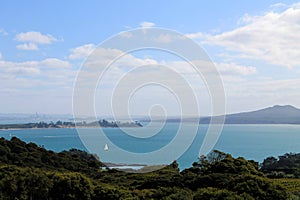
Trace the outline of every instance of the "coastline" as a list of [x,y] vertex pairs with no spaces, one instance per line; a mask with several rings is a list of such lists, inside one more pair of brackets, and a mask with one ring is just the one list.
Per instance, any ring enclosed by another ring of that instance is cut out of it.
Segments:
[[66,122],[58,121],[55,123],[52,122],[48,123],[42,122],[34,123],[30,123],[4,124],[0,124],[0,130],[15,130],[36,129],[59,129],[80,128],[133,128],[144,127],[138,122],[127,122],[123,123],[117,122],[109,122],[105,120],[101,120],[103,121],[97,121],[89,123],[83,122],[76,123],[72,122]]
[[41,128],[34,127],[32,128],[0,128],[0,131],[4,131],[17,130],[37,130],[54,129],[78,129],[76,128],[83,129],[87,129],[104,128],[140,128],[138,127],[128,127],[124,126],[126,127],[121,126],[115,127],[110,127],[94,126],[77,126],[75,127],[60,127],[62,128],[57,127]]
[[106,168],[118,170],[127,172],[132,173],[144,173],[153,171],[158,170],[167,166],[168,165],[154,165],[138,164],[134,164],[116,163],[102,163],[106,166],[101,169],[106,169]]

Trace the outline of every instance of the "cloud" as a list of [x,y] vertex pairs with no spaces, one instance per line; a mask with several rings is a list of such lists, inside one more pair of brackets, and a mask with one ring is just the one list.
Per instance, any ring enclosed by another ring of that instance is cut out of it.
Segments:
[[[0,84],[3,88],[7,88],[6,92],[0,95],[4,99],[8,99],[13,96],[20,97],[27,95],[34,101],[39,102],[38,97],[43,97],[57,103],[50,104],[54,106],[60,105],[62,110],[71,103],[71,97],[73,83],[77,72],[67,60],[62,60],[55,58],[48,58],[40,61],[11,62],[0,60]],[[246,77],[257,73],[256,67],[248,65],[244,65],[234,62],[219,62],[215,64],[221,75],[225,85],[226,94],[230,103],[231,107],[239,110],[252,109],[253,101],[259,102],[253,106],[258,105],[262,107],[271,105],[277,103],[298,105],[296,100],[300,98],[299,94],[299,80],[257,80],[257,77],[251,77],[251,81]],[[174,85],[181,87],[177,81],[172,82],[172,78],[164,71],[153,73],[153,69],[148,71],[130,72],[137,67],[148,65],[157,65],[158,70],[163,69],[159,65],[165,65],[171,67],[177,73],[183,76],[195,91],[201,100],[206,99],[206,93],[205,85],[193,67],[181,60],[178,61],[162,60],[150,58],[138,57],[133,54],[127,54],[115,61],[104,76],[99,83],[99,87],[103,89],[104,93],[99,93],[107,98],[111,95],[112,89],[120,80],[123,75],[133,76],[132,80],[147,80],[150,74],[159,75],[163,76],[165,80]],[[94,51],[86,62],[98,68],[108,63],[117,56],[124,53],[120,50],[99,48],[95,49],[95,45],[91,44],[87,44],[70,50],[69,59],[77,59],[84,58]],[[160,97],[161,93],[155,93],[156,91],[150,93],[145,87],[145,97],[151,93],[151,98]],[[64,99],[69,99],[66,104],[61,105],[62,103],[57,96],[64,96]],[[132,83],[128,82],[128,85],[124,84],[119,86],[124,88],[124,92]],[[160,102],[164,103],[168,102],[167,98],[162,98]],[[289,103],[287,99],[293,99]],[[91,74],[85,73],[88,77]],[[102,59],[98,59],[100,54]],[[202,61],[203,66],[206,63]],[[154,80],[158,77],[153,77]],[[281,97],[284,96],[286,100]],[[245,105],[240,107],[238,105]],[[210,72],[204,75],[210,74]]]
[[38,63],[35,61],[22,62],[18,63],[19,62],[0,61],[0,70],[3,76],[4,75],[10,75],[10,78],[12,74],[14,76],[31,75],[36,75],[40,74],[40,69],[39,71]]
[[1,110],[7,112],[32,112],[55,113],[62,113],[71,112],[72,100],[72,90],[73,82],[76,76],[77,71],[70,68],[70,64],[66,61],[53,58],[47,58],[47,59],[39,61],[13,62],[0,60],[0,83],[1,87],[0,92],[0,98],[2,99]]
[[28,31],[30,32],[26,32],[20,33],[15,36],[15,40],[19,41],[20,42],[26,42],[22,44],[15,46],[20,50],[38,50],[38,44],[42,44],[40,45],[47,44],[51,44],[54,42],[59,41],[58,39],[49,34],[43,34],[39,32],[33,31]]
[[30,42],[38,44],[50,44],[59,40],[49,34],[46,35],[39,32],[33,31],[29,31],[31,32],[26,32],[17,34],[16,36],[16,40],[22,42]]
[[[88,67],[84,69],[86,76],[92,76],[97,71],[109,65],[109,70],[105,71],[108,73],[107,78],[102,83],[108,86],[112,85],[118,81],[118,78],[136,68],[142,66],[148,65],[161,66],[161,67],[156,68],[164,70],[163,66],[169,67],[177,73],[187,78],[192,84],[199,81],[198,79],[202,79],[197,72],[190,64],[185,61],[177,60],[173,61],[169,60],[162,60],[151,58],[143,58],[137,57],[131,54],[127,54],[120,57],[118,57],[124,53],[120,50],[116,49],[102,48],[96,48],[87,61],[83,64]],[[255,67],[246,65],[241,65],[234,62],[229,63],[222,62],[218,63],[214,63],[214,64],[222,77],[227,80],[239,80],[244,77],[257,73],[257,69]],[[200,60],[198,61],[192,61],[201,66],[201,72],[208,76],[212,76],[219,75],[212,69],[213,63],[208,61]],[[135,75],[137,79],[143,79],[143,76],[139,75]],[[147,76],[148,71],[144,70],[145,75]],[[166,80],[170,77],[166,76]],[[119,58],[116,60],[114,59]]]
[[171,35],[166,34],[162,34],[160,35],[158,36],[160,37],[155,38],[155,42],[162,43],[168,43],[172,42],[173,39]]
[[0,29],[0,34],[3,35],[8,35],[8,34],[4,29]]
[[13,74],[24,75],[38,75],[40,74],[40,70],[38,68],[34,67],[13,67],[15,68],[10,68],[5,71],[11,73]]
[[74,48],[70,50],[71,52],[70,56],[69,54],[69,59],[73,59],[71,60],[77,59],[81,59],[85,58],[95,50],[96,46],[93,44],[88,44]]
[[285,9],[290,6],[286,5],[288,4],[280,3],[275,3],[276,4],[272,4],[270,7],[270,9],[275,11],[276,10]]
[[195,33],[185,34],[185,36],[192,39],[196,39],[201,38],[201,39],[205,37],[206,35],[206,34],[199,32],[200,33]]
[[215,63],[216,66],[220,72],[221,73],[227,75],[240,75],[244,76],[254,74],[257,72],[256,68],[251,66],[247,66],[239,65],[235,63]]
[[3,57],[1,51],[0,53],[0,61],[2,58]]
[[182,41],[187,39],[187,37],[185,36],[180,36],[176,34],[171,34],[161,33],[163,34],[159,34],[157,37],[153,38],[153,42],[158,43],[168,44],[169,43],[173,44],[177,42],[182,42]]
[[143,28],[147,28],[155,26],[155,23],[151,22],[143,21],[145,22],[140,23],[140,26]]
[[[66,61],[55,58],[48,58],[41,61],[35,61],[17,62],[13,62],[1,60],[0,63],[0,72],[1,74],[6,76],[7,77],[19,77],[24,75],[28,76],[29,79],[33,78],[33,79],[37,77],[38,74],[41,77],[46,77],[51,78],[55,77],[59,75],[60,76],[63,74],[64,77],[68,77],[70,73],[73,77],[75,73],[71,73],[72,67],[70,63]],[[46,78],[44,82],[47,82]]]
[[20,50],[38,50],[39,49],[37,45],[33,43],[26,43],[18,45],[15,47]]
[[269,106],[279,104],[287,104],[294,105],[300,107],[299,101],[300,96],[299,89],[300,79],[290,79],[289,78],[280,80],[268,79],[244,80],[237,82],[226,82],[226,91],[227,101],[230,107],[237,109],[236,111],[243,110],[253,110],[259,107],[263,108]]
[[[90,56],[85,62],[84,65],[88,67],[83,69],[84,73],[88,76],[92,76],[99,70],[105,69],[108,65],[110,70],[108,70],[110,74],[108,77],[107,82],[112,83],[116,80],[113,80],[114,77],[118,78],[120,75],[126,73],[131,70],[139,66],[151,64],[158,64],[155,60],[147,58],[144,59],[135,57],[131,54],[123,54],[126,53],[118,49],[107,48],[103,48],[97,47]],[[118,56],[123,55],[120,57]],[[118,58],[117,60],[115,59]],[[113,65],[112,63],[113,60]]]
[[120,33],[120,37],[125,38],[131,38],[133,36],[131,32],[125,31]]
[[39,62],[39,66],[44,67],[42,68],[52,69],[56,69],[71,68],[72,66],[69,62],[65,61],[55,58],[48,58]]
[[240,21],[241,26],[233,30],[214,35],[201,33],[188,34],[188,36],[195,39],[196,38],[202,40],[202,43],[219,46],[225,48],[228,52],[236,57],[236,58],[262,60],[270,64],[284,66],[289,68],[298,67],[300,66],[300,59],[299,55],[300,43],[300,4],[295,4],[280,12],[271,11],[259,16],[251,16],[247,14],[243,16],[243,17]]

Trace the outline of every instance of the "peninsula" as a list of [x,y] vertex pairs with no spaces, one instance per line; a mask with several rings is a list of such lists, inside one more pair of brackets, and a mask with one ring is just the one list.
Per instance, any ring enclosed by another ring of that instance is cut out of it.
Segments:
[[47,128],[73,128],[78,127],[82,128],[101,127],[113,128],[124,127],[142,127],[142,124],[137,121],[133,122],[126,122],[112,121],[110,122],[104,119],[102,120],[96,121],[88,123],[84,121],[82,122],[67,122],[57,121],[56,123],[52,122],[49,123],[45,122],[30,123],[16,124],[0,124],[0,129],[18,129]]

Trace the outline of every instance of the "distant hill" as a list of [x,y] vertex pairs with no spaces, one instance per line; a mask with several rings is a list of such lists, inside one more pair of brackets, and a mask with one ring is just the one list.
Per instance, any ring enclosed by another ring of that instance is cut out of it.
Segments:
[[[300,109],[297,108],[290,105],[286,105],[282,106],[276,104],[275,106],[255,111],[238,113],[234,114],[229,114],[225,116],[225,124],[300,124]],[[206,124],[210,123],[212,117],[200,117],[200,124]],[[171,118],[167,118],[166,122],[173,123],[177,123],[182,120],[178,117],[173,117]],[[183,121],[186,122],[194,122],[198,120],[197,118],[184,118]],[[144,122],[149,122],[150,119],[145,118],[143,119],[139,119],[139,121]],[[159,122],[164,121],[163,119],[154,119],[153,122]]]
[[[275,106],[255,111],[249,112],[238,113],[234,114],[230,114],[225,116],[225,124],[300,124],[300,109],[294,107],[290,105],[286,105],[282,106],[279,105],[275,105]],[[212,117],[205,117],[200,119],[200,123],[205,124],[210,122],[211,118]]]

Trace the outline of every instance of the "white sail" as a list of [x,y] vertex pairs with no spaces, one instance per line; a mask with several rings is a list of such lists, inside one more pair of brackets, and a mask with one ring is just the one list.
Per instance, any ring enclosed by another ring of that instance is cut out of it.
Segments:
[[107,151],[109,150],[109,148],[107,144],[105,144],[104,150]]

